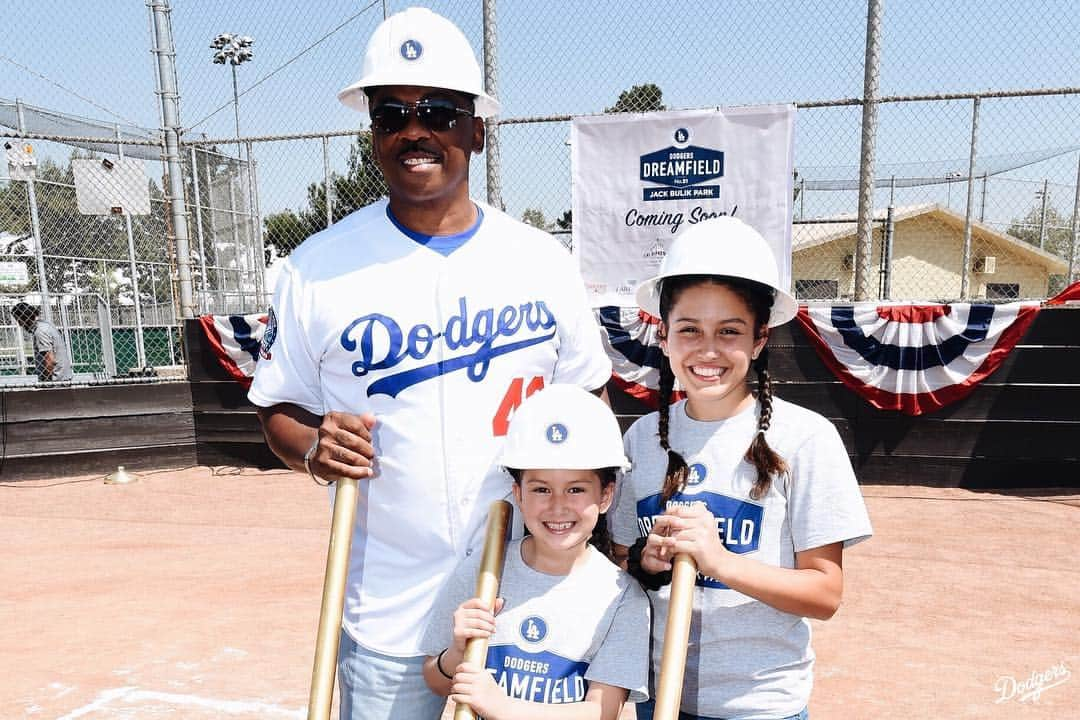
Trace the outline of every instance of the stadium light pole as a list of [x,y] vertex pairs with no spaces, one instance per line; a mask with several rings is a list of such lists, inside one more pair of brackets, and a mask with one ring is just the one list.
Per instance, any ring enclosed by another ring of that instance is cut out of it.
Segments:
[[[229,65],[231,69],[234,105],[235,137],[236,136],[238,169],[245,161],[240,129],[237,72],[238,66],[252,59],[254,55],[252,48],[254,41],[253,37],[231,33],[222,33],[215,37],[209,47],[214,51],[212,58],[214,64]],[[233,218],[234,236],[237,240],[236,261],[238,270],[237,289],[242,301],[243,293],[242,269],[246,262],[236,234],[236,217]],[[246,159],[248,176],[249,208],[253,207],[252,197],[253,189],[250,176],[251,168],[250,145]],[[230,199],[232,194],[230,189]]]
[[214,64],[229,64],[231,68],[234,103],[234,114],[235,126],[238,149],[238,156],[242,149],[240,141],[240,126],[238,100],[237,67],[245,62],[250,61],[254,56],[252,48],[254,41],[253,37],[229,33],[223,33],[216,36],[209,47],[215,51],[212,57]]

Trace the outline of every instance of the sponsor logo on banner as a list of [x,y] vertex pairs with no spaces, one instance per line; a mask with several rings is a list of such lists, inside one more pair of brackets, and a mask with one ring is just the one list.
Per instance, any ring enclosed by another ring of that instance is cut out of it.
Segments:
[[[669,508],[680,505],[688,506],[702,502],[716,519],[718,535],[726,548],[732,552],[740,554],[756,552],[759,547],[764,507],[756,503],[713,492],[703,491],[692,493],[676,493],[661,509],[661,498],[659,494],[644,498],[637,503],[638,528],[642,537],[647,537],[656,519]],[[726,585],[713,578],[698,573],[697,586],[726,590]],[[696,463],[690,467],[691,476],[696,472],[698,485],[705,479],[706,471],[704,465]],[[688,477],[688,486],[693,484]]]
[[716,199],[720,198],[720,186],[705,184],[724,176],[724,152],[690,144],[690,132],[685,128],[678,128],[674,134],[675,145],[640,156],[640,179],[644,182],[664,186],[643,188],[644,201],[675,200]]
[[658,238],[655,243],[649,247],[642,253],[642,257],[650,266],[658,268],[666,255],[666,249],[663,242]]

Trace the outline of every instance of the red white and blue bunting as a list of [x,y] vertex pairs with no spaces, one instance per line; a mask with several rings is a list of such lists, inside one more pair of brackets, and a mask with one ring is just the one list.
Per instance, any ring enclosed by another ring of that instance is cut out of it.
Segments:
[[935,411],[970,394],[975,387],[998,368],[1025,333],[1040,308],[1038,302],[1019,302],[1001,305],[957,303],[946,305],[829,305],[801,307],[797,318],[823,362],[846,385],[875,407],[915,415]]
[[[1041,307],[1039,302],[1020,302],[1001,305],[960,303],[899,305],[871,303],[801,306],[798,320],[821,359],[840,381],[878,408],[917,415],[933,411],[964,398],[1001,365],[1026,332]],[[659,371],[658,320],[636,309],[607,306],[594,311],[603,330],[604,344],[613,364],[613,381],[628,393],[652,407],[656,406]],[[1080,282],[1044,304],[1048,306],[1080,303]]]
[[268,317],[266,313],[245,315],[203,315],[198,318],[209,346],[220,364],[229,375],[246,387],[250,386],[259,354],[262,338],[266,330]]
[[[917,415],[933,411],[964,398],[1000,366],[1025,333],[1041,307],[1039,302],[1019,302],[1001,305],[959,303],[923,305],[879,305],[872,303],[802,306],[797,319],[826,366],[845,384],[876,408]],[[607,306],[595,309],[604,345],[613,365],[613,382],[627,393],[652,407],[656,406],[660,356],[657,319],[635,308]],[[266,314],[219,316],[206,315],[199,318],[208,343],[226,373],[246,386],[250,385],[268,319]],[[1048,306],[1080,303],[1080,282],[1044,303]]]
[[660,320],[636,308],[605,306],[593,310],[603,331],[601,335],[605,349],[612,362],[612,381],[625,392],[651,407],[657,407],[658,400],[659,366],[661,354],[658,333]]

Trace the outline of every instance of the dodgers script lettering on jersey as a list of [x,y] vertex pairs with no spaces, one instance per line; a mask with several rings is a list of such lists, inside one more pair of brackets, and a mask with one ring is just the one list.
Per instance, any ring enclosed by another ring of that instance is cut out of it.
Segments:
[[360,356],[352,363],[351,372],[359,378],[377,370],[390,370],[408,359],[423,361],[440,343],[451,353],[464,350],[461,354],[380,377],[367,387],[368,396],[383,394],[395,397],[402,391],[423,381],[464,369],[471,382],[483,381],[494,358],[548,341],[556,334],[556,319],[543,299],[500,308],[484,308],[471,313],[465,296],[458,299],[458,312],[450,317],[444,327],[437,329],[422,322],[405,329],[395,318],[379,313],[372,313],[353,319],[341,334],[340,343],[345,350]]
[[[638,527],[642,537],[647,537],[656,519],[668,508],[681,505],[688,506],[702,502],[715,517],[719,536],[727,550],[741,554],[757,551],[759,545],[764,508],[758,504],[714,492],[704,491],[692,494],[675,493],[661,510],[661,494],[651,495],[637,502]],[[720,589],[727,589],[726,585],[713,578],[698,573],[696,582],[698,586]]]
[[497,683],[509,697],[540,703],[555,704],[583,702],[589,685],[584,675],[590,666],[586,662],[570,660],[554,653],[545,651],[529,653],[513,645],[500,645],[489,648],[486,665]]

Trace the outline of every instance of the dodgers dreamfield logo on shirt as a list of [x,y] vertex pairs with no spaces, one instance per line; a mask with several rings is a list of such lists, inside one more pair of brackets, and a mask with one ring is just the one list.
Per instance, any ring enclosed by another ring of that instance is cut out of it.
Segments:
[[[556,319],[544,301],[538,300],[517,305],[507,305],[500,309],[485,308],[470,314],[465,296],[458,299],[458,312],[450,317],[444,327],[437,330],[422,322],[404,330],[393,317],[378,313],[367,314],[351,321],[340,336],[340,344],[347,352],[359,354],[359,358],[352,363],[351,373],[360,378],[373,371],[392,369],[407,359],[424,360],[440,342],[449,351],[476,349],[447,359],[382,376],[367,387],[367,395],[385,394],[394,397],[407,388],[427,380],[463,369],[471,382],[483,381],[494,358],[548,341],[556,335]],[[532,335],[523,339],[516,339],[520,334]]]
[[[587,662],[571,660],[549,651],[530,652],[513,644],[490,646],[485,664],[497,683],[509,697],[540,703],[557,704],[583,702],[589,685],[584,675],[590,666]],[[517,629],[523,643],[535,645],[542,642],[548,636],[548,625],[544,619],[534,615],[524,619]]]
[[[732,552],[740,554],[758,551],[764,510],[762,505],[749,501],[710,491],[684,492],[673,494],[662,510],[659,492],[637,501],[638,530],[642,537],[648,536],[656,520],[668,508],[679,505],[689,506],[701,502],[716,518],[718,534],[725,547]],[[688,470],[687,488],[700,485],[708,475],[707,467],[700,463],[693,463]],[[698,573],[696,582],[698,586],[720,589],[727,589],[726,585],[713,578]]]

